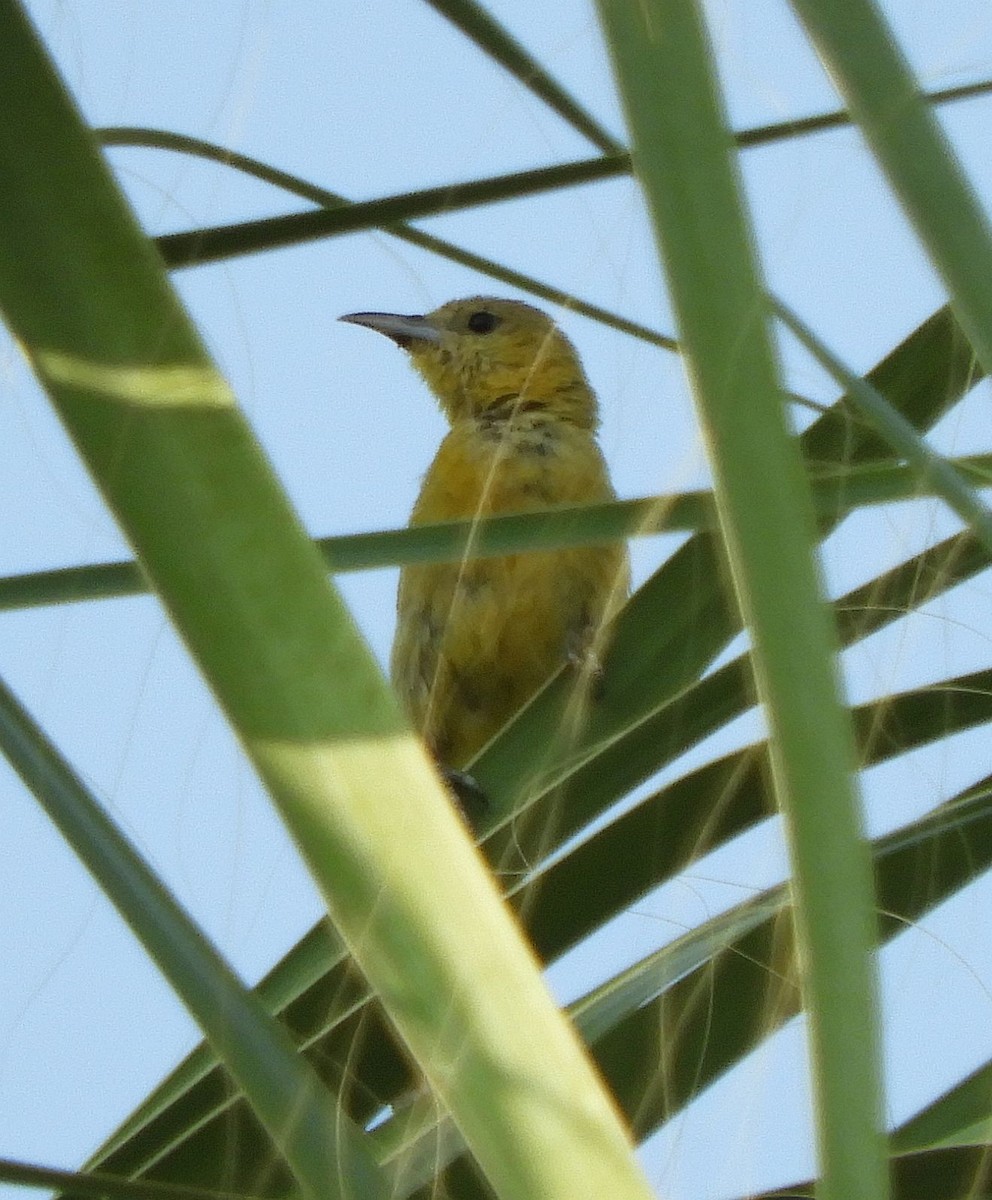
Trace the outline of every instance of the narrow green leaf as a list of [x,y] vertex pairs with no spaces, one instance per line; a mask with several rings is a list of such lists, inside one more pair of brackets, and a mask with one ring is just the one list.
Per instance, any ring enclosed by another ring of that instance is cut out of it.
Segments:
[[[736,144],[743,149],[777,143],[789,139],[850,126],[853,122],[850,114],[845,110],[838,110],[833,112],[815,115],[784,122],[779,122],[738,132],[735,136]],[[992,92],[992,80],[982,80],[975,83],[927,92],[923,97],[927,103],[935,106],[986,95]]]
[[431,7],[449,20],[495,61],[541,99],[554,111],[607,154],[623,153],[623,148],[583,106],[549,75],[542,65],[475,0],[426,0]]
[[[701,491],[553,510],[486,517],[473,522],[454,522],[316,539],[316,543],[334,575],[412,563],[460,561],[469,549],[474,557],[607,543],[617,539],[683,531],[699,532],[717,527],[712,492]],[[0,611],[143,594],[150,588],[136,562],[115,562],[54,569],[0,578]],[[916,471],[892,462],[835,471],[811,481],[814,508],[818,516],[831,522],[852,509],[928,495]],[[964,479],[978,486],[992,486],[992,455],[975,455],[946,461]]]
[[966,1145],[987,1145],[992,1143],[992,1061],[988,1061],[962,1081],[941,1095],[923,1110],[897,1128],[892,1135],[893,1149],[899,1153],[939,1147],[952,1147]]
[[[990,1143],[992,1139],[992,1063],[987,1062],[895,1130],[891,1134],[892,1154],[893,1197],[909,1200],[960,1200],[991,1195],[987,1181]],[[813,1183],[806,1181],[789,1188],[763,1194],[770,1200],[784,1200],[786,1195],[812,1195]]]
[[[297,1043],[307,1044],[308,1039],[287,1015],[294,1003],[325,976],[330,963],[344,959],[347,951],[330,922],[325,919],[319,922],[294,946],[292,951],[253,989],[268,1013],[280,1015]],[[211,1072],[217,1069],[216,1059],[207,1043],[201,1043],[149,1096],[114,1133],[93,1157],[94,1161],[105,1161],[108,1155],[122,1146],[164,1113],[181,1097],[189,1097]],[[231,1102],[230,1092],[217,1102],[215,1089],[214,1099],[205,1101],[208,1110],[214,1114]],[[172,1137],[159,1141],[159,1153],[170,1147],[176,1139]],[[203,1122],[205,1110],[201,1110],[197,1123]],[[363,990],[363,997],[370,995],[366,985]]]
[[879,8],[870,0],[792,0],[792,4],[831,74],[950,293],[956,314],[987,371],[992,367],[992,226],[918,85]]
[[310,1197],[386,1197],[390,1192],[365,1143],[364,1135],[344,1117],[314,1071],[297,1055],[291,1039],[251,993],[246,990],[125,837],[120,833],[57,750],[0,680],[0,748],[154,959],[248,1098]]
[[155,241],[167,266],[177,270],[230,257],[299,244],[305,241],[390,226],[416,218],[473,207],[623,175],[630,171],[626,155],[601,157],[411,192],[370,201],[263,219],[160,236]]
[[134,1181],[102,1173],[86,1173],[69,1171],[6,1159],[0,1159],[0,1181],[31,1188],[55,1189],[81,1196],[106,1197],[119,1197],[123,1200],[219,1200],[254,1200],[250,1195],[142,1181]]
[[[988,1200],[992,1195],[992,1186],[989,1182],[989,1146],[955,1148],[894,1155],[890,1158],[891,1190],[893,1200]],[[762,1193],[752,1200],[802,1200],[815,1194],[813,1181],[805,1181],[779,1190]]]
[[[778,316],[817,360],[847,391],[847,399],[890,445],[897,455],[911,465],[923,486],[936,492],[965,523],[970,526],[992,555],[992,513],[968,484],[962,473],[946,459],[932,451],[910,422],[891,406],[882,394],[844,365],[789,308],[776,300],[773,307]],[[987,475],[981,482],[992,483],[992,477]]]
[[632,139],[634,164],[654,222],[687,366],[708,443],[734,586],[751,634],[756,683],[771,732],[772,775],[788,833],[813,1071],[823,1195],[831,1200],[884,1197],[887,1193],[882,1117],[877,990],[872,953],[876,937],[870,869],[853,781],[853,741],[834,670],[835,643],[820,594],[812,556],[814,517],[798,454],[785,423],[759,273],[712,66],[702,18],[693,0],[598,0]]

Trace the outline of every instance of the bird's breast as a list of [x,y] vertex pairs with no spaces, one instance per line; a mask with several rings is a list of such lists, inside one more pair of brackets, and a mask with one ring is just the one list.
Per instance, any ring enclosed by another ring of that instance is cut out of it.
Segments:
[[[533,552],[452,562],[408,565],[401,570],[397,632],[391,663],[394,682],[412,720],[442,761],[457,766],[465,763],[570,654],[581,654],[627,586],[626,552],[620,545]],[[604,460],[591,432],[563,422],[507,422],[474,420],[458,422],[447,435],[426,475],[411,521],[417,524],[605,500],[613,496]]]
[[418,524],[497,513],[518,511],[608,498],[613,495],[601,453],[591,433],[562,422],[532,422],[518,425],[484,418],[459,423],[447,435],[425,477],[411,521]]

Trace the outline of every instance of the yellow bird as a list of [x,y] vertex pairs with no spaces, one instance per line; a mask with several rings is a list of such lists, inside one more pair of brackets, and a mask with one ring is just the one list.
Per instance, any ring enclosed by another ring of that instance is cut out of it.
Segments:
[[[340,319],[378,331],[403,347],[439,402],[451,426],[425,476],[409,523],[413,525],[609,500],[615,496],[597,439],[598,405],[573,346],[548,316],[523,302],[481,297],[450,302],[422,317],[363,311]],[[397,627],[391,662],[392,681],[413,723],[443,767],[461,769],[565,661],[594,668],[604,626],[628,594],[629,568],[626,547],[619,544],[404,567],[399,582]]]

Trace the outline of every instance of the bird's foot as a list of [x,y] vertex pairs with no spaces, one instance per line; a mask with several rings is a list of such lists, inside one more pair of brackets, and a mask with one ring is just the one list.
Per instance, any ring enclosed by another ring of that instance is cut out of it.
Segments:
[[570,646],[567,651],[566,660],[569,667],[588,689],[588,694],[595,702],[603,697],[605,686],[605,674],[602,662],[595,650],[586,642]]
[[460,811],[471,827],[477,828],[490,809],[490,802],[485,793],[473,776],[466,772],[442,766],[441,774],[453,795]]

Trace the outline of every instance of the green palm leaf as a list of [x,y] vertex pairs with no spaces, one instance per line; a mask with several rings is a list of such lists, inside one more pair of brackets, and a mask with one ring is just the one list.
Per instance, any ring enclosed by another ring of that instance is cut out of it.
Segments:
[[[461,555],[470,534],[479,553],[573,544],[665,529],[687,531],[688,539],[635,594],[617,622],[594,712],[582,731],[564,733],[574,681],[563,670],[485,750],[472,768],[493,803],[479,842],[543,962],[554,963],[652,892],[776,814],[765,743],[699,757],[699,745],[757,704],[750,652],[722,661],[742,622],[728,597],[726,557],[711,494],[698,492],[466,527],[385,531],[325,539],[321,547],[332,573]],[[638,1139],[647,1138],[802,1009],[802,986],[785,889],[774,889],[703,924],[620,973],[574,1006],[573,1016]],[[604,153],[597,158],[351,205],[335,193],[197,139],[151,130],[105,130],[104,144],[153,146],[212,158],[315,202],[319,210],[160,238],[166,261],[177,267],[374,227],[664,348],[674,348],[671,337],[405,223],[412,219],[628,173],[631,162],[618,141],[489,13],[471,0],[431,0],[432,6]],[[471,1152],[429,1094],[383,1005],[330,923],[320,923],[258,984],[256,1000],[279,1019],[370,1152],[391,1174],[396,1194],[489,1195],[477,1172],[478,1130]],[[209,1045],[203,1044],[160,1085],[92,1158],[88,1170],[119,1179],[174,1186],[274,1198],[298,1190],[288,1160]],[[852,106],[947,276],[964,323],[980,334],[988,281],[952,213],[974,216],[958,179],[953,210],[937,212],[943,145],[930,139],[929,176],[922,191],[882,89],[846,58],[844,6],[795,0],[846,87]],[[882,938],[889,938],[992,867],[990,781],[985,779],[872,846]],[[861,419],[853,397],[845,397],[820,415],[798,439],[822,539],[860,506],[924,493],[898,451]],[[893,1196],[982,1196],[991,1102],[988,1063],[893,1135]],[[879,763],[992,721],[992,671],[973,670],[861,704],[851,712],[861,767]],[[954,408],[983,374],[956,318],[948,307],[935,313],[865,377],[911,428],[924,433]],[[980,536],[969,529],[929,545],[834,601],[839,643],[849,648],[988,569],[989,553]],[[132,562],[89,564],[0,580],[0,610],[133,594],[147,589],[146,573]],[[836,113],[736,134],[740,148],[812,133],[850,120]],[[102,1184],[0,1162],[0,1177],[89,1195]],[[988,485],[988,455],[954,464],[973,487]],[[915,93],[906,119],[916,138],[933,134]],[[887,72],[906,91],[897,53],[882,45]],[[936,93],[935,102],[977,93],[983,84]],[[108,431],[93,427],[80,438],[96,441]],[[134,538],[152,565],[156,550]],[[124,512],[133,498],[112,493]],[[813,1194],[809,1182],[787,1194]]]

